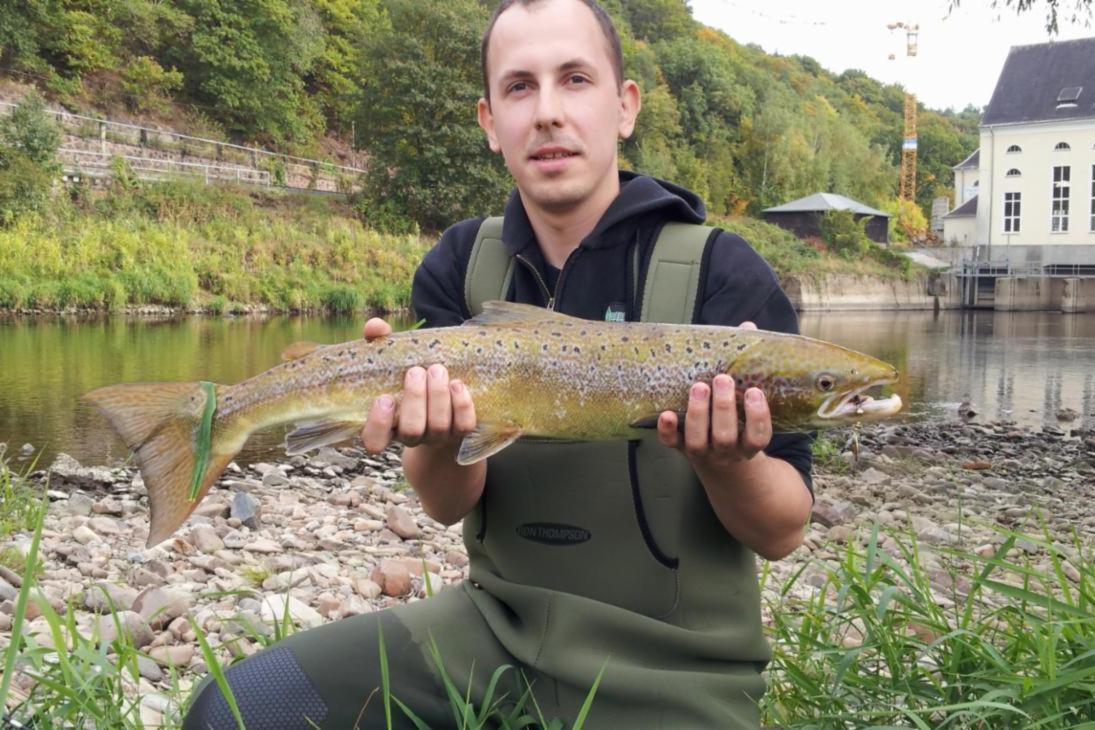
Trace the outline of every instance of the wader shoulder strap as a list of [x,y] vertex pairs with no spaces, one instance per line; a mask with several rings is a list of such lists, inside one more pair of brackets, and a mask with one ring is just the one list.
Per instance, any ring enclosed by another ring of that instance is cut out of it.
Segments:
[[688,324],[693,322],[700,282],[704,251],[714,228],[706,226],[676,222],[671,222],[664,225],[655,243],[643,288],[641,321]]
[[504,300],[509,288],[514,266],[514,260],[505,249],[502,239],[503,217],[488,217],[481,223],[469,258],[464,285],[465,302],[472,317],[482,312],[484,302],[492,300]]

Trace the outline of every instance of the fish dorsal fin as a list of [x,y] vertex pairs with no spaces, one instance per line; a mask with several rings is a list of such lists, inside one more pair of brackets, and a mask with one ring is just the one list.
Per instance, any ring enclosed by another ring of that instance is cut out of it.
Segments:
[[483,312],[464,323],[479,326],[487,326],[505,324],[514,324],[555,323],[569,321],[573,318],[545,308],[531,305],[492,300],[483,303]]
[[469,434],[463,439],[457,458],[458,463],[465,466],[475,463],[495,454],[509,446],[522,435],[522,431],[516,424],[508,423],[491,424],[487,423],[480,423],[475,431]]
[[309,355],[321,346],[319,343],[308,341],[298,341],[287,346],[281,353],[281,359],[286,362],[298,359]]

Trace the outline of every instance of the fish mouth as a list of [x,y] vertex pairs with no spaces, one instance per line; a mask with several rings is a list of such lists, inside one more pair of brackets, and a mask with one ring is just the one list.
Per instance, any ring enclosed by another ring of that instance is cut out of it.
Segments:
[[904,404],[896,393],[878,400],[864,393],[874,386],[892,383],[892,379],[882,379],[848,392],[831,396],[822,403],[817,412],[819,418],[825,420],[873,420],[891,416],[899,412]]

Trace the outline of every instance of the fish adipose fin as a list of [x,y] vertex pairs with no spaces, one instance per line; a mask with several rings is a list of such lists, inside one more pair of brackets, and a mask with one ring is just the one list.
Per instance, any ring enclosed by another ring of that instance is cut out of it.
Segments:
[[301,454],[314,449],[351,440],[359,436],[365,423],[358,421],[317,421],[298,425],[296,429],[286,436],[285,445],[286,454],[291,456]]
[[505,324],[510,325],[516,324],[555,323],[574,320],[574,318],[545,308],[531,305],[492,300],[483,303],[483,312],[469,320],[465,321],[464,325],[485,326]]
[[217,442],[212,423],[218,386],[205,382],[180,383],[139,383],[108,386],[88,393],[84,398],[96,406],[135,455],[148,492],[151,517],[150,533],[146,544],[149,548],[169,537],[187,518],[239,450]]
[[486,424],[480,423],[476,430],[464,438],[457,456],[457,462],[461,465],[469,465],[475,463],[495,454],[509,446],[522,435],[521,429],[513,424]]

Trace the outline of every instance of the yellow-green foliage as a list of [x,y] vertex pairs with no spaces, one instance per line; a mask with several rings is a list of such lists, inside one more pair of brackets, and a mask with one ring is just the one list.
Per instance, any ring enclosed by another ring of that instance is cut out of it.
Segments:
[[342,203],[317,199],[311,200],[181,184],[147,186],[133,191],[116,190],[105,197],[75,205],[62,205],[48,216],[26,216],[9,229],[0,231],[0,308],[56,309],[74,307],[108,308],[144,304],[184,306],[213,302],[215,308],[224,309],[226,301],[264,305],[283,310],[324,309],[347,312],[364,306],[389,310],[407,304],[412,274],[427,245],[416,236],[389,236],[365,229]]
[[885,202],[880,206],[883,211],[888,213],[892,216],[889,220],[889,239],[891,243],[898,242],[907,242],[924,236],[928,228],[928,221],[920,207],[912,201],[896,198]]

